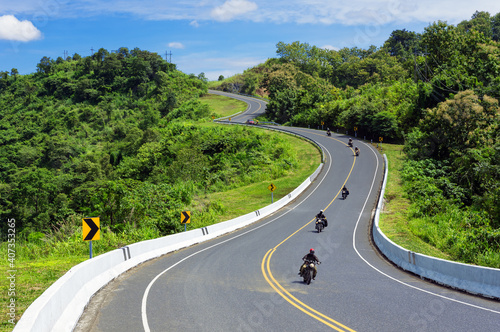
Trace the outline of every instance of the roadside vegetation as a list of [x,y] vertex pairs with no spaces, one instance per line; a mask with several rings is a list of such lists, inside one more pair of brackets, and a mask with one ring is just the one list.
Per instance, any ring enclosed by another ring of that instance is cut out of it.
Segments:
[[[101,222],[101,239],[93,242],[93,256],[98,255],[134,242],[155,238],[185,230],[179,219],[182,211],[191,210],[192,222],[187,229],[205,226],[244,214],[269,204],[271,195],[267,187],[271,182],[277,184],[276,200],[289,192],[310,175],[320,162],[319,151],[308,143],[285,134],[273,133],[246,126],[226,126],[213,123],[211,119],[244,111],[247,103],[228,98],[207,94],[207,82],[203,75],[184,75],[156,54],[136,49],[122,48],[112,54],[101,48],[94,56],[82,58],[75,54],[72,58],[54,60],[44,57],[38,65],[36,74],[21,76],[14,70],[0,74],[0,160],[0,214],[2,221],[2,253],[14,248],[15,255],[9,263],[15,271],[15,297],[9,292],[10,280],[4,277],[0,282],[3,303],[7,304],[13,297],[16,302],[16,321],[33,301],[56,280],[76,264],[89,258],[89,245],[82,237],[82,217],[99,215]],[[12,324],[3,318],[0,327],[7,331],[12,329]],[[2,304],[1,314],[5,319],[10,309]],[[9,227],[15,231],[15,237],[7,235]],[[15,226],[10,227],[6,220],[15,220]]]
[[441,21],[432,23],[421,32],[415,32],[404,29],[393,31],[384,44],[363,49],[357,47],[329,50],[298,41],[291,43],[278,42],[276,46],[277,58],[273,58],[232,78],[219,80],[211,88],[255,94],[269,99],[266,119],[287,125],[316,127],[323,125],[335,131],[352,133],[356,127],[358,136],[378,142],[381,137],[384,143],[400,144],[401,154],[395,162],[391,177],[397,181],[397,191],[387,193],[388,206],[382,227],[400,244],[415,251],[462,262],[500,268],[500,106],[500,13],[475,12],[470,19],[453,26]]
[[[89,259],[89,243],[82,240],[82,216],[75,215],[67,219],[59,231],[47,233],[35,232],[25,240],[21,240],[16,243],[16,258],[15,262],[16,276],[16,321],[20,318],[29,305],[37,298],[54,282],[75,265]],[[288,142],[297,159],[303,161],[285,176],[277,178],[256,175],[252,183],[222,192],[217,192],[195,195],[190,205],[183,206],[182,210],[190,210],[192,215],[192,223],[188,225],[188,229],[196,228],[231,219],[258,209],[270,204],[271,196],[267,187],[271,182],[277,186],[274,196],[275,201],[292,191],[314,172],[321,161],[319,151],[309,143],[285,134],[280,134]],[[138,227],[117,232],[105,226],[102,230],[100,240],[93,242],[93,252],[94,256],[137,242],[158,237],[158,233]],[[7,291],[9,284],[5,277],[0,282],[0,288],[2,293],[1,302],[7,304],[10,299]],[[0,331],[11,331],[13,326],[4,319],[0,325]],[[0,311],[1,317],[7,317],[8,309],[4,304]],[[227,98],[227,109],[238,109],[228,105],[233,104],[233,100]],[[3,242],[1,252],[7,252],[7,245]],[[218,97],[218,103],[224,106],[223,97]],[[180,213],[175,216],[175,222],[179,223]]]
[[431,256],[444,259],[452,259],[449,255],[422,239],[412,232],[408,221],[410,220],[409,211],[411,206],[411,202],[406,195],[401,177],[401,171],[406,157],[403,151],[403,145],[393,144],[383,144],[383,151],[380,151],[387,156],[389,170],[386,189],[384,196],[384,206],[381,212],[379,225],[383,233],[394,242],[403,247],[409,250]]
[[[16,321],[30,303],[72,266],[88,258],[88,243],[82,241],[81,218],[85,216],[101,216],[102,239],[94,242],[94,254],[98,255],[130,243],[184,231],[179,221],[181,211],[191,210],[193,222],[188,228],[208,225],[252,211],[269,203],[270,194],[266,187],[272,182],[277,186],[276,199],[291,191],[315,169],[319,162],[319,153],[308,144],[285,134],[268,133],[253,127],[215,125],[211,119],[236,113],[245,108],[243,103],[207,94],[208,88],[259,96],[269,101],[265,119],[286,125],[324,127],[350,133],[357,127],[358,136],[378,142],[381,136],[389,158],[390,176],[381,228],[397,243],[414,251],[462,262],[500,268],[500,15],[477,11],[471,18],[454,26],[440,21],[430,24],[422,33],[403,30],[394,30],[381,47],[328,50],[300,42],[276,44],[276,57],[233,77],[208,82],[204,75],[186,75],[154,53],[138,49],[121,48],[112,52],[101,49],[90,57],[42,58],[33,75],[19,75],[16,68],[0,72],[0,190],[1,248],[7,258],[9,220],[15,220]],[[10,300],[8,278],[0,281],[3,304]],[[1,330],[11,330],[11,324],[2,319]],[[7,307],[2,305],[1,316],[7,318]]]

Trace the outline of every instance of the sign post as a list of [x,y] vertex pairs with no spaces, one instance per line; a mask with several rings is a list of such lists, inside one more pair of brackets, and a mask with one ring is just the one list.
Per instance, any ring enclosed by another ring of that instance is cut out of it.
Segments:
[[182,212],[181,213],[181,224],[184,224],[185,226],[185,231],[187,231],[187,224],[190,223],[191,213],[190,211],[184,211]]
[[90,258],[92,258],[93,257],[92,252],[92,240],[99,240],[100,238],[100,218],[98,217],[88,217],[82,219],[82,230],[83,240],[86,241],[91,241],[89,242],[89,246]]
[[355,137],[357,137],[357,132],[358,128],[356,127],[354,127]]
[[268,187],[269,191],[270,190],[272,194],[272,204],[273,202],[273,193],[274,191],[277,187],[273,184],[271,183]]

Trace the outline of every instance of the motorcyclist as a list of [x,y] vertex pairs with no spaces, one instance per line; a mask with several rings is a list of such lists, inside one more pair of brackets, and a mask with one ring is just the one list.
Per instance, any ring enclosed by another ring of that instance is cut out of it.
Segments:
[[329,226],[328,225],[328,222],[325,215],[324,216],[323,210],[320,210],[320,211],[316,216],[317,219],[323,220],[324,226],[325,227]]
[[352,138],[349,138],[348,144],[351,148],[353,144],[353,142]]
[[356,146],[354,150],[356,155],[359,155],[360,150],[358,150],[360,149]]
[[331,136],[331,132],[329,128],[327,128],[327,135],[330,136]]
[[[315,250],[312,248],[311,248],[309,253],[305,255],[302,259],[304,260],[302,261],[308,261],[316,264],[314,264],[313,280],[314,280],[316,275],[317,275],[317,270],[316,263],[318,263],[319,265],[320,262],[318,258],[315,254]],[[301,266],[298,274],[301,275],[302,275],[303,271],[306,267],[306,265],[304,262]]]
[[346,198],[347,198],[347,197],[349,194],[349,192],[345,185],[344,186],[342,189],[342,196]]

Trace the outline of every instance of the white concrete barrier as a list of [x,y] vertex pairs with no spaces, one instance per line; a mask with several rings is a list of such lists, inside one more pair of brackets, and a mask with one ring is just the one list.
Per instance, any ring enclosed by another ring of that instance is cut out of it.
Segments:
[[72,331],[76,325],[85,308],[93,295],[112,280],[128,270],[144,262],[161,256],[170,252],[212,239],[246,226],[259,220],[277,211],[292,201],[312,183],[324,165],[322,163],[313,174],[291,193],[274,203],[261,209],[228,221],[156,239],[139,242],[112,251],[90,259],[75,266],[53,284],[38,298],[29,306],[15,326],[14,332],[34,331],[38,332],[61,331]]
[[[179,249],[220,236],[246,226],[263,218],[275,212],[293,200],[312,183],[323,167],[323,162],[313,174],[291,193],[274,203],[261,209],[228,221],[197,229],[160,238],[132,244],[96,257],[75,266],[53,284],[38,298],[30,305],[14,328],[13,332],[24,331],[69,331],[73,330],[90,299],[96,292],[122,273],[141,263]],[[320,146],[313,140],[306,138],[320,149],[323,159],[323,152]]]
[[427,279],[452,288],[487,297],[500,299],[500,269],[490,268],[454,262],[424,255],[410,251],[392,242],[379,228],[379,216],[382,208],[388,170],[388,163],[386,155],[384,155],[385,167],[385,171],[383,183],[376,211],[372,229],[372,234],[374,242],[380,251],[391,261],[403,269]]
[[[137,265],[170,252],[208,240],[246,226],[275,212],[298,197],[312,182],[316,178],[323,166],[322,163],[316,171],[297,188],[289,194],[276,202],[259,210],[225,222],[164,237],[132,244],[96,257],[76,265],[52,285],[30,305],[14,328],[15,332],[34,331],[38,332],[51,331],[69,331],[73,330],[90,299],[96,292],[119,275]],[[379,216],[383,201],[387,176],[387,159],[385,155],[385,175],[372,230],[375,244],[386,257],[405,270],[410,271],[423,277],[451,287],[490,297],[500,298],[500,269],[492,269],[447,261],[411,252],[397,245],[388,239],[379,228]]]

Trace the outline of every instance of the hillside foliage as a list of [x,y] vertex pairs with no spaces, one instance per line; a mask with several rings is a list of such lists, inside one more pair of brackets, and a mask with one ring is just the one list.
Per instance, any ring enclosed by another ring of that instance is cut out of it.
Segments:
[[[395,29],[381,47],[372,46],[367,49],[347,48],[336,50],[324,49],[299,41],[288,44],[279,41],[276,46],[276,57],[233,78],[219,82],[218,87],[224,90],[256,94],[269,99],[266,119],[289,125],[330,129],[353,134],[354,128],[358,129],[357,136],[368,140],[404,143],[407,158],[402,177],[409,197],[413,203],[409,219],[425,223],[424,230],[415,231],[422,238],[461,261],[500,267],[500,141],[499,137],[500,111],[500,13],[493,16],[486,12],[475,12],[471,18],[454,26],[441,21],[431,23],[422,33]],[[242,88],[250,76],[256,82],[250,90]],[[429,235],[438,229],[451,229],[447,234]]]
[[[18,240],[32,240],[50,234],[57,234],[79,216],[100,216],[103,228],[115,232],[135,232],[138,228],[153,236],[175,233],[180,230],[179,215],[193,200],[196,195],[225,190],[250,183],[253,178],[280,177],[297,164],[286,141],[264,132],[241,128],[210,125],[212,116],[218,116],[198,99],[207,92],[207,82],[203,75],[185,75],[155,53],[136,49],[121,48],[114,53],[102,49],[88,57],[73,56],[66,59],[42,57],[35,74],[18,75],[16,70],[0,74],[0,216],[2,220],[15,219]],[[213,218],[213,212],[224,208],[219,204],[209,204],[199,212],[198,220]],[[0,228],[4,231],[6,222]]]

